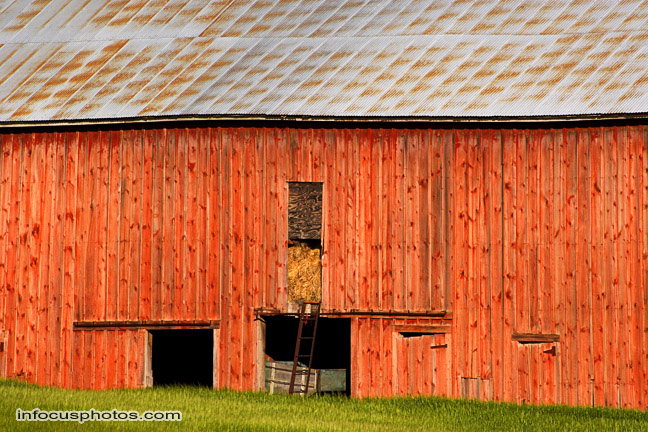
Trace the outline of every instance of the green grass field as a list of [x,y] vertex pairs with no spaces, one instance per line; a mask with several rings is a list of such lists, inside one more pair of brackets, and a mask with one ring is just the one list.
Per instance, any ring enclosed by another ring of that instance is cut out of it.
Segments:
[[[176,387],[133,390],[85,391],[47,388],[6,380],[0,382],[0,431],[63,430],[105,431],[110,430],[139,431],[162,430],[221,431],[486,431],[596,431],[648,431],[648,412],[594,408],[576,408],[549,406],[540,407],[435,398],[351,399],[332,397],[314,397],[304,398],[258,393],[243,393],[228,391],[217,391],[201,388]],[[126,411],[177,410],[183,413],[182,422],[88,422],[81,424],[73,422],[19,422],[15,420],[17,407],[27,411],[37,407],[43,410],[108,410],[117,409]]]

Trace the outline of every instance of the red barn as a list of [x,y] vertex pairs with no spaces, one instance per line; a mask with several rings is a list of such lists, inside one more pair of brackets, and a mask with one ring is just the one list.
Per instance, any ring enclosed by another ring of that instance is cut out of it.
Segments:
[[140,387],[181,380],[240,390],[265,389],[266,360],[289,361],[293,357],[296,302],[289,283],[290,247],[308,244],[322,277],[314,286],[321,308],[316,361],[321,368],[344,368],[351,396],[440,395],[520,402],[646,408],[648,401],[648,10],[647,2],[463,1],[244,1],[148,3],[112,1],[60,4],[17,0],[1,6],[0,19],[0,376],[70,388]]

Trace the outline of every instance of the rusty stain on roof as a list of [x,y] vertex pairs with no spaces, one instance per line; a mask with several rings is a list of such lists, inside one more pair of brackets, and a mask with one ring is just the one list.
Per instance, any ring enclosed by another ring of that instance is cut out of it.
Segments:
[[405,0],[396,2],[387,0],[74,0],[65,3],[38,0],[12,0],[0,10],[0,121],[25,121],[116,118],[146,116],[248,114],[334,116],[525,116],[647,112],[648,102],[648,1],[546,0]]

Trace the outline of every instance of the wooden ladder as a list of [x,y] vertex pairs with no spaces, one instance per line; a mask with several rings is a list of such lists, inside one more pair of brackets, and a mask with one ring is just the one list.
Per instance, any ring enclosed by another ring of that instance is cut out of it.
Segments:
[[[318,322],[320,313],[320,303],[306,302],[299,302],[299,321],[294,353],[293,364],[290,381],[289,394],[300,394],[307,395],[310,379],[314,349],[316,340]],[[295,382],[298,375],[306,375],[305,385],[299,385],[303,386],[302,390],[295,390]],[[299,354],[304,340],[310,343],[308,354]],[[307,371],[299,370],[299,364],[302,360],[307,366]],[[310,305],[310,313],[305,312],[307,305]],[[308,333],[307,329],[312,331]]]

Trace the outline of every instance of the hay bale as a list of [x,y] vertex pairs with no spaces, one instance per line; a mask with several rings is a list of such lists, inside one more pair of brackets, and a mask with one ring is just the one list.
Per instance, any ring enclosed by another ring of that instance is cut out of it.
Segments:
[[299,242],[288,247],[288,297],[290,301],[321,302],[321,258],[319,248],[311,247],[305,243]]

